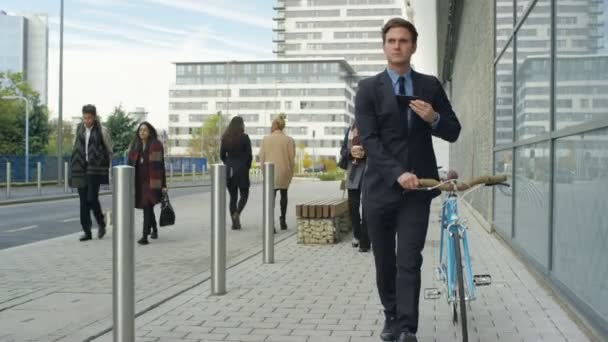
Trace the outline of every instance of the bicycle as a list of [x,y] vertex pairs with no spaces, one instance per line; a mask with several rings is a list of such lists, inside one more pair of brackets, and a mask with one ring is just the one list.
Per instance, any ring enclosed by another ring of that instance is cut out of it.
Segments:
[[[466,306],[466,302],[476,299],[475,287],[491,285],[491,275],[487,274],[473,275],[470,260],[466,225],[460,218],[458,214],[458,192],[470,190],[459,198],[463,198],[480,184],[488,186],[498,185],[509,186],[506,182],[507,177],[503,175],[487,176],[478,177],[467,182],[460,182],[456,179],[448,179],[441,182],[433,179],[419,179],[419,188],[414,190],[429,191],[437,189],[449,193],[443,198],[440,216],[441,229],[439,251],[439,265],[437,269],[437,278],[446,285],[447,299],[448,304],[453,306],[453,325],[458,324],[458,311],[460,311],[460,318],[463,342],[468,342],[468,336]],[[437,299],[441,297],[441,292],[437,289],[425,289],[425,299]]]

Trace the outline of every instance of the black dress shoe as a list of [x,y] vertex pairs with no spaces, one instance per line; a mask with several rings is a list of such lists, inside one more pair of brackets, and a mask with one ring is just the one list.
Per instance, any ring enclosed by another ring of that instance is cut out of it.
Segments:
[[158,239],[158,232],[157,228],[153,228],[151,233],[150,236],[153,239]]
[[384,341],[388,342],[392,342],[395,341],[394,326],[395,322],[394,318],[388,318],[390,319],[386,319],[382,330],[380,334],[380,338]]
[[85,241],[92,240],[92,237],[90,233],[89,234],[85,234],[80,237],[79,240],[80,241]]
[[368,247],[359,247],[359,252],[364,253],[369,252],[370,248]]
[[98,238],[101,239],[105,236],[106,232],[106,229],[104,225],[103,227],[99,227],[98,232]]
[[397,342],[418,342],[418,341],[415,334],[407,332],[401,332],[397,340]]
[[147,237],[143,237],[137,241],[139,243],[137,244],[143,245],[147,245],[149,243],[147,239]]

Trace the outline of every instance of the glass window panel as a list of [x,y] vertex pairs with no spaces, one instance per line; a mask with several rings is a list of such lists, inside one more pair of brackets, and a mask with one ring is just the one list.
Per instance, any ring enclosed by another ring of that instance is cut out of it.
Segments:
[[499,53],[502,49],[513,30],[513,10],[514,0],[496,0],[496,19],[495,23],[496,27],[496,53]]
[[503,151],[495,153],[495,161],[494,170],[495,174],[505,174],[509,176],[507,181],[511,186],[511,187],[498,186],[494,187],[494,227],[503,234],[503,236],[510,238],[512,236],[512,177],[511,179],[513,168],[513,153],[510,149],[509,151]]
[[598,285],[605,284],[608,273],[608,263],[597,261],[606,259],[608,242],[608,196],[608,148],[608,128],[580,135],[556,139],[555,146],[556,153],[554,167],[554,225],[553,244],[554,275],[559,279],[602,317],[608,317],[608,296],[606,296],[606,288]]
[[516,11],[516,16],[517,14],[516,20],[519,20],[523,15],[530,4],[533,0],[517,0],[515,1]]
[[608,1],[568,0],[557,0],[556,18],[556,30],[557,40],[561,43],[556,46],[556,107],[555,124],[556,130],[594,120],[606,118],[608,114],[608,96],[606,90],[608,86],[608,57],[606,51],[608,40],[608,32],[605,28]]
[[496,145],[511,143],[513,139],[513,53],[512,42],[507,49],[497,62],[495,71],[496,89],[495,114],[496,115],[495,132],[494,136]]
[[[549,24],[530,24],[528,20],[536,18],[542,18],[550,16],[550,12],[542,10],[550,6],[550,0],[539,0],[536,4],[529,16],[521,27],[522,33],[516,32],[517,61],[516,88],[516,139],[521,140],[534,137],[540,134],[548,132],[550,115],[550,97],[548,92],[537,94],[529,90],[534,89],[550,89],[550,43]],[[528,30],[533,28],[536,30]]]
[[538,262],[543,266],[548,266],[548,214],[549,174],[550,162],[548,141],[537,144],[524,146],[516,149],[515,178],[515,238],[524,249]]

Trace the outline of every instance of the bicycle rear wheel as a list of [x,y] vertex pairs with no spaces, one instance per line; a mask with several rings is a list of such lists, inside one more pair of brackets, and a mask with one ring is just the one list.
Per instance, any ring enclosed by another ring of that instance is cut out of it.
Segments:
[[468,332],[467,323],[465,294],[464,285],[463,268],[460,242],[461,244],[461,238],[459,234],[454,234],[455,260],[456,273],[457,289],[457,296],[455,297],[455,301],[458,301],[458,305],[460,308],[460,319],[462,331],[463,342],[468,342]]

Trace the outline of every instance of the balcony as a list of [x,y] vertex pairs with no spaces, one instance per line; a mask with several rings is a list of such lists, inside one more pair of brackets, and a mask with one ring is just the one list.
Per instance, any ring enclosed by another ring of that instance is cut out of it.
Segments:
[[285,31],[285,23],[281,21],[274,23],[273,27],[273,31]]
[[283,0],[277,0],[273,6],[273,9],[277,10],[281,9],[285,9],[285,1]]
[[273,53],[275,54],[279,54],[281,55],[285,53],[285,48],[283,44],[277,44],[273,49]]
[[285,20],[285,12],[283,11],[278,11],[273,18],[273,20],[277,21],[281,21]]
[[273,36],[273,42],[277,43],[281,43],[285,42],[285,34],[282,32],[276,32]]

